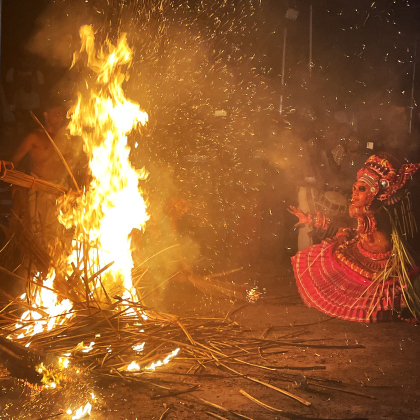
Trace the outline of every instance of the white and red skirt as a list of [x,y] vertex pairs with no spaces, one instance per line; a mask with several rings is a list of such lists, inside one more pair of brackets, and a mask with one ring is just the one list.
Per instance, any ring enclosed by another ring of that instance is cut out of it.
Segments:
[[298,252],[292,259],[293,266],[299,292],[305,304],[309,307],[313,307],[330,316],[346,320],[361,322],[377,322],[380,311],[399,310],[405,305],[398,279],[394,279],[377,281],[362,274],[364,270],[354,264],[346,264],[337,252],[337,246],[335,242],[328,240]]

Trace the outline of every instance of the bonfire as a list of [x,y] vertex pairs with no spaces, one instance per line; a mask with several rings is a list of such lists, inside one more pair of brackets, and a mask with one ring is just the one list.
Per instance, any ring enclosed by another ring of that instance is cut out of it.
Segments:
[[[27,292],[18,299],[10,298],[10,302],[1,312],[0,354],[4,365],[12,376],[24,381],[36,390],[48,390],[58,399],[54,391],[59,390],[67,405],[65,413],[74,419],[89,415],[93,407],[103,404],[92,390],[90,383],[111,378],[143,384],[153,380],[153,385],[169,396],[197,389],[180,382],[151,378],[147,372],[155,371],[175,358],[181,365],[187,363],[186,375],[195,375],[213,363],[235,376],[243,375],[227,363],[263,368],[242,359],[260,354],[261,350],[288,345],[284,342],[242,337],[240,328],[228,318],[182,318],[147,308],[137,286],[145,270],[133,265],[130,240],[133,229],[143,230],[149,218],[147,204],[142,195],[140,185],[147,175],[146,169],[136,170],[130,163],[127,139],[129,133],[147,123],[148,116],[137,103],[127,99],[122,88],[133,54],[123,34],[115,46],[108,39],[103,47],[96,50],[94,32],[90,25],[80,28],[81,48],[74,58],[74,62],[84,56],[95,77],[88,85],[89,96],[78,95],[78,100],[69,112],[71,135],[83,137],[85,151],[89,159],[91,183],[82,189],[75,182],[71,189],[65,189],[58,200],[59,221],[72,235],[70,247],[60,246],[61,254],[53,260],[47,274],[38,273],[27,282]],[[34,397],[27,409],[42,415],[43,411],[59,410],[60,415],[64,413],[62,405],[46,408]],[[267,386],[306,405],[310,403],[290,393],[247,375],[247,380]],[[214,274],[200,280],[220,292]],[[259,292],[255,288],[249,292],[249,302],[257,301]],[[218,405],[202,400],[202,404],[221,409]],[[258,403],[253,397],[243,394]]]

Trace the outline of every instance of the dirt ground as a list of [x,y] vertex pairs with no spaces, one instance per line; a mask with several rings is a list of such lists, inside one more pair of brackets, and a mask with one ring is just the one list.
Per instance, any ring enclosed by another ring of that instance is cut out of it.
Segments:
[[[272,419],[420,419],[420,388],[418,378],[420,370],[420,327],[403,322],[372,324],[353,323],[330,318],[315,310],[306,308],[301,301],[289,266],[277,267],[268,263],[261,263],[260,267],[254,267],[251,273],[246,270],[236,274],[236,281],[246,283],[248,278],[257,283],[263,296],[254,303],[190,294],[184,291],[173,295],[173,311],[181,316],[194,314],[224,317],[239,324],[247,337],[263,337],[276,343],[271,349],[261,351],[259,355],[244,359],[247,363],[230,363],[229,367],[239,373],[235,375],[215,364],[196,373],[185,375],[187,371],[182,361],[182,354],[168,365],[148,374],[149,386],[112,380],[89,384],[99,399],[88,418],[100,420],[127,419],[235,419],[239,418],[259,420]],[[0,403],[1,419],[71,419],[75,414],[66,414],[63,407],[55,407],[55,411],[29,410],[29,403],[35,392],[39,405],[67,391],[35,391],[26,385],[9,378],[0,379],[1,392]],[[153,378],[184,383],[184,392],[176,394],[170,384],[166,390],[160,386],[153,387]]]

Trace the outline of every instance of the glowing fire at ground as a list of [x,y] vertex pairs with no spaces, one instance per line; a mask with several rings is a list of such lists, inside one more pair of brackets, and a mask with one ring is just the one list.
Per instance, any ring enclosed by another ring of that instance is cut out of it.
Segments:
[[[71,417],[73,419],[71,420],[75,420],[80,419],[89,415],[90,415],[92,407],[92,405],[88,402],[84,407],[80,407],[77,411],[76,409],[75,415]],[[66,413],[70,415],[74,414],[73,413],[71,409],[68,409]]]
[[[16,324],[17,335],[16,338],[30,337],[45,330],[50,331],[55,327],[64,323],[74,315],[69,312],[72,307],[70,300],[66,299],[59,301],[57,295],[53,290],[54,272],[52,271],[50,276],[44,281],[43,287],[35,290],[32,301],[31,306],[34,310],[28,310],[24,312],[21,318],[21,323]],[[23,302],[26,298],[26,294],[20,296]],[[30,342],[26,344],[29,346]]]
[[[169,363],[171,359],[177,355],[180,349],[178,348],[177,348],[166,357],[162,360],[158,360],[157,362],[153,362],[148,366],[143,369],[145,370],[155,370],[157,366],[158,367],[165,365]],[[121,371],[129,371],[133,372],[142,370],[139,364],[133,361],[127,366],[122,368]]]

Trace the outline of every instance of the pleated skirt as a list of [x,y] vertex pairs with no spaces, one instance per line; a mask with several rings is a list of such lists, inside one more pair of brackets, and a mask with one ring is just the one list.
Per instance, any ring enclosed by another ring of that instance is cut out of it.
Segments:
[[324,241],[320,244],[314,245],[297,253],[292,259],[292,263],[299,292],[305,304],[309,307],[315,308],[330,316],[346,320],[361,322],[377,322],[380,311],[399,310],[403,302],[403,297],[397,279],[382,281],[371,280],[356,272],[335,257],[335,243],[331,241]]

